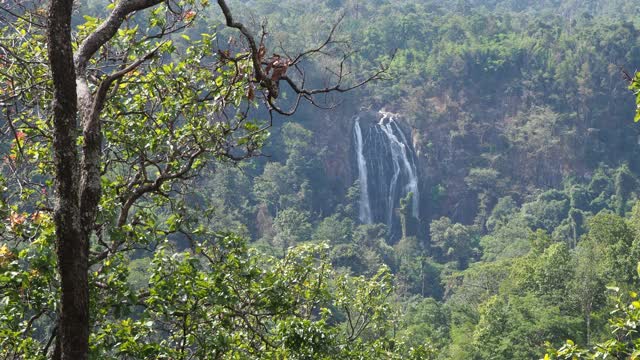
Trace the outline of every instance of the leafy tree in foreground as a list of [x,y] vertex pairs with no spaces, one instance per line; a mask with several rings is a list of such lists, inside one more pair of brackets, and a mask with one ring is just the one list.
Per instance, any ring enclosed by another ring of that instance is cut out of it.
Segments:
[[[35,323],[47,316],[56,324],[45,328],[51,335],[34,334],[44,342],[39,356],[45,356],[53,341],[53,358],[86,359],[89,353],[89,337],[103,315],[89,311],[92,299],[108,299],[112,289],[101,280],[112,280],[123,251],[145,248],[152,250],[170,234],[182,231],[179,212],[167,218],[158,217],[158,209],[179,209],[184,207],[172,197],[182,185],[211,159],[239,161],[258,153],[271,123],[249,122],[249,110],[260,96],[270,111],[292,115],[302,99],[314,102],[313,95],[348,90],[379,76],[380,72],[357,84],[347,85],[343,65],[328,87],[314,90],[303,88],[304,77],[287,74],[288,67],[297,68],[302,60],[327,51],[340,55],[333,39],[334,26],[326,42],[293,58],[265,58],[266,46],[243,24],[236,21],[224,0],[216,1],[226,25],[241,32],[243,43],[239,48],[217,49],[213,34],[204,34],[197,41],[183,35],[183,47],[171,40],[173,34],[193,24],[200,10],[208,5],[209,0],[122,0],[109,5],[106,19],[84,16],[84,22],[72,31],[73,0],[53,0],[46,4],[12,2],[2,5],[1,51],[0,98],[15,140],[14,151],[2,166],[14,175],[3,195],[9,230],[4,255],[24,266],[25,256],[39,249],[35,242],[56,249],[56,257],[45,252],[44,266],[57,265],[58,277],[42,271],[53,292],[52,297],[38,298],[19,296],[14,300],[23,302],[25,311],[12,314],[25,330],[27,339]],[[294,96],[289,110],[277,101],[282,82]],[[121,300],[136,300],[130,293],[107,307],[118,309]],[[3,272],[3,276],[22,284],[26,279],[14,279],[16,271]],[[22,347],[13,348],[21,358]],[[24,226],[33,232],[26,236]]]
[[[389,269],[384,266],[369,279],[344,275],[333,270],[328,259],[325,245],[309,245],[291,249],[283,259],[261,255],[247,247],[245,242],[235,235],[206,235],[206,240],[198,241],[191,251],[179,252],[168,242],[159,246],[146,270],[146,285],[138,292],[133,292],[128,283],[131,274],[126,256],[113,257],[103,265],[109,269],[91,280],[98,286],[91,288],[90,300],[93,323],[90,341],[90,357],[97,359],[115,358],[140,359],[282,359],[365,359],[398,358],[411,352],[403,346],[402,339],[392,340],[395,313],[387,301],[393,291]],[[1,281],[7,306],[0,307],[0,356],[11,359],[15,358],[46,359],[39,338],[47,325],[35,316],[26,321],[21,316],[34,310],[40,312],[56,303],[49,282],[53,274],[53,254],[44,238],[33,247],[14,253],[5,246],[0,248]],[[49,240],[53,241],[52,221],[48,220]]]

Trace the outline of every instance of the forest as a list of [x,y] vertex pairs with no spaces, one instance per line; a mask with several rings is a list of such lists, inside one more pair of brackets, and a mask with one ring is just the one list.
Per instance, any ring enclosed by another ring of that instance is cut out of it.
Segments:
[[0,359],[428,359],[640,359],[640,71],[640,0],[244,0],[3,0],[0,9]]

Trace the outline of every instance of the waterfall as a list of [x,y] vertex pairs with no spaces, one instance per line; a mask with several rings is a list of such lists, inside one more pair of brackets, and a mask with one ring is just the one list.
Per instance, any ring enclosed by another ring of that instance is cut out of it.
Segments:
[[406,197],[410,191],[413,195],[409,211],[414,218],[419,219],[419,192],[418,175],[415,152],[397,122],[397,115],[383,111],[376,113],[364,113],[357,117],[354,123],[354,137],[360,189],[359,217],[362,223],[383,223],[387,225],[390,239],[397,239],[399,235],[399,219],[396,213],[401,198]]
[[359,118],[357,118],[355,122],[354,129],[355,138],[356,142],[357,160],[359,177],[360,189],[359,217],[362,223],[367,224],[372,224],[372,218],[369,198],[368,189],[367,163],[363,151],[363,141],[362,134],[359,122]]
[[[382,117],[379,123],[385,133],[390,141],[392,154],[394,161],[394,169],[399,168],[398,160],[401,159],[404,171],[408,178],[404,193],[412,192],[413,196],[412,201],[412,214],[415,218],[419,218],[418,213],[419,194],[418,185],[417,168],[415,163],[411,157],[409,151],[409,144],[404,134],[398,126],[395,120],[394,114],[380,111]],[[402,141],[400,141],[393,130],[399,134]],[[399,170],[393,170],[399,173]],[[394,179],[396,177],[394,172]]]

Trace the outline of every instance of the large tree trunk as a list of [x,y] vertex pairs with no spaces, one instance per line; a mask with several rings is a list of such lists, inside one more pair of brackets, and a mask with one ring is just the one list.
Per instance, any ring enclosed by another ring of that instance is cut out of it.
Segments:
[[48,16],[48,31],[47,35],[49,58],[54,88],[53,109],[53,118],[54,136],[53,147],[55,168],[56,196],[55,220],[58,262],[61,284],[61,296],[58,332],[61,358],[65,360],[81,360],[87,358],[89,332],[88,285],[87,271],[88,267],[88,238],[81,225],[79,161],[77,146],[77,97],[71,37],[71,19],[73,0],[51,0]]

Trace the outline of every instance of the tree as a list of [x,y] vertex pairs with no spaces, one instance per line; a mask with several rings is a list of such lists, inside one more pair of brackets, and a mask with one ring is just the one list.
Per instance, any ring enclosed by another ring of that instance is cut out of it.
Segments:
[[536,297],[531,294],[527,294],[523,296],[496,296],[490,299],[480,307],[480,319],[473,335],[473,344],[480,358],[521,359],[526,359],[534,358],[544,351],[545,341],[551,339],[557,342],[566,338],[569,334],[573,334],[577,324],[575,318],[565,315],[557,306],[541,305]]
[[[169,217],[163,226],[157,226],[157,217],[146,205],[174,207],[171,195],[179,190],[180,182],[197,173],[209,159],[238,161],[257,154],[271,122],[261,124],[248,121],[249,106],[261,95],[270,112],[293,114],[303,99],[315,103],[313,95],[347,91],[380,76],[382,71],[360,82],[348,84],[342,66],[333,79],[333,84],[321,89],[307,89],[301,76],[287,75],[287,67],[299,68],[300,63],[334,44],[334,26],[323,43],[290,59],[264,58],[267,44],[259,41],[245,25],[235,20],[225,0],[216,1],[227,26],[239,31],[246,47],[214,50],[211,33],[193,41],[187,36],[180,56],[171,35],[193,24],[200,9],[208,5],[208,1],[125,0],[109,5],[109,12],[105,20],[87,16],[77,30],[77,37],[72,36],[73,0],[52,0],[46,12],[39,4],[30,12],[18,2],[1,6],[13,23],[1,30],[13,44],[3,48],[2,64],[10,69],[0,75],[0,82],[10,85],[0,93],[0,102],[17,120],[9,119],[21,157],[37,166],[30,175],[38,177],[37,185],[56,198],[53,219],[60,286],[59,318],[52,332],[56,334],[55,358],[66,359],[87,359],[91,323],[89,309],[90,296],[89,267],[96,267],[99,274],[109,267],[103,265],[121,253],[180,230],[177,217]],[[291,108],[285,109],[277,101],[282,81],[295,96]],[[40,44],[46,35],[46,51]],[[348,60],[343,52],[341,65]],[[51,179],[56,186],[49,190]],[[51,126],[45,121],[51,115]]]
[[625,219],[612,213],[602,211],[588,221],[589,231],[584,240],[586,246],[595,246],[594,253],[598,255],[590,259],[592,264],[600,273],[600,278],[609,283],[630,283],[634,278],[635,259],[632,257],[635,252],[633,248],[634,233]]
[[[312,141],[313,137],[311,132],[298,124],[288,123],[282,127],[281,136],[287,158],[284,164],[273,162],[266,164],[262,173],[256,180],[254,184],[254,191],[258,200],[269,209],[272,216],[277,216],[280,211],[292,207],[309,210],[313,201],[311,195],[320,193],[317,189],[323,186],[314,172],[318,165],[317,150]],[[315,191],[311,192],[312,183]]]
[[508,222],[510,218],[514,217],[517,209],[518,209],[517,205],[511,196],[506,196],[499,199],[493,208],[489,217],[486,222],[486,227],[489,231],[493,231],[504,225]]
[[411,297],[407,299],[406,309],[404,313],[403,322],[406,323],[402,331],[408,339],[408,343],[417,346],[427,343],[432,347],[441,351],[447,344],[449,336],[449,315],[446,308],[432,298]]
[[551,347],[548,343],[548,351],[544,358],[545,360],[552,359],[606,359],[610,358],[625,359],[636,359],[640,353],[640,348],[638,345],[637,327],[640,322],[640,304],[637,293],[633,291],[627,293],[621,292],[619,288],[613,287],[608,289],[615,294],[615,304],[610,312],[609,326],[610,332],[608,338],[591,346],[587,342],[587,347],[584,348],[578,345],[572,340],[566,340],[565,344],[559,348]]
[[531,228],[535,230],[540,228],[544,229],[548,232],[552,232],[554,228],[556,228],[568,214],[570,203],[565,194],[559,191],[551,190],[539,195],[536,201],[527,203],[522,206],[522,211]]
[[354,226],[354,221],[350,218],[341,216],[341,214],[334,214],[328,217],[327,217],[320,222],[316,228],[313,235],[313,239],[319,241],[327,241],[333,244],[346,243],[350,243],[352,239],[352,235]]
[[569,284],[573,277],[573,271],[571,255],[566,244],[562,243],[552,243],[551,238],[540,229],[532,236],[530,241],[534,244],[528,255],[514,260],[511,275],[506,283],[510,285],[510,291],[514,293],[531,292],[540,301],[545,303],[563,305],[560,309],[564,310],[570,306],[567,300]]
[[586,344],[591,344],[592,322],[593,313],[604,301],[605,278],[602,277],[602,269],[601,264],[594,264],[594,259],[598,258],[597,248],[592,241],[587,240],[581,242],[576,249],[573,262],[574,268],[574,279],[571,284],[571,295],[579,305],[584,317],[585,324]]
[[262,174],[258,177],[254,183],[254,192],[258,201],[267,207],[273,216],[277,216],[278,212],[289,207],[302,207],[301,204],[304,204],[306,199],[300,193],[300,184],[295,182],[296,179],[286,166],[275,162],[266,165]]
[[310,240],[311,236],[312,228],[309,222],[309,216],[307,212],[302,212],[292,208],[288,208],[278,213],[274,221],[273,227],[275,231],[275,235],[273,241],[275,246],[279,246],[285,254],[288,247],[295,245],[297,243]]
[[462,270],[467,267],[469,260],[472,256],[477,244],[477,230],[472,226],[468,226],[457,223],[453,224],[449,218],[444,217],[432,221],[430,229],[431,239],[432,246],[440,251],[441,256],[448,260],[453,260],[457,262],[458,269]]

